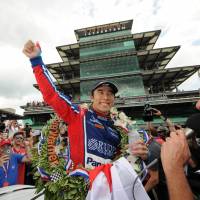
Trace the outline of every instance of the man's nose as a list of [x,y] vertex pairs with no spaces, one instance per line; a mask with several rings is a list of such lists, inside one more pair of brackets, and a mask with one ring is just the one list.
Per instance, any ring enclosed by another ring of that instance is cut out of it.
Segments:
[[109,95],[105,93],[104,92],[103,97],[104,99],[108,99],[109,97]]

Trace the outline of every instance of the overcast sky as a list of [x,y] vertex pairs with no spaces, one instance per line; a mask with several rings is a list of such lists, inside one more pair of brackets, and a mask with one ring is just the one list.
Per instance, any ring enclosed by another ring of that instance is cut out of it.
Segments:
[[[17,114],[22,114],[23,110],[19,109],[19,105],[23,105],[33,100],[41,100],[42,98],[39,92],[33,86],[35,81],[29,61],[22,53],[22,49],[25,42],[29,39],[35,41],[39,41],[43,51],[44,63],[60,62],[61,60],[56,50],[56,46],[74,43],[77,42],[73,31],[76,29],[113,22],[134,19],[133,24],[132,33],[142,32],[161,29],[161,34],[157,42],[155,47],[164,47],[181,45],[181,48],[167,67],[175,67],[193,65],[200,65],[200,0],[16,0],[0,0],[0,65],[1,69],[0,78],[0,108],[4,108],[9,107],[17,109]],[[181,89],[187,90],[200,88],[200,79],[196,73],[192,78],[182,85]]]

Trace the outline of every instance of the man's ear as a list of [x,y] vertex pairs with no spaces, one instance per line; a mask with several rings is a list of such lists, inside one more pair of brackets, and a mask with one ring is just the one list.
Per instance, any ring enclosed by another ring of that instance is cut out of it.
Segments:
[[90,95],[91,102],[93,102],[94,98],[93,95]]

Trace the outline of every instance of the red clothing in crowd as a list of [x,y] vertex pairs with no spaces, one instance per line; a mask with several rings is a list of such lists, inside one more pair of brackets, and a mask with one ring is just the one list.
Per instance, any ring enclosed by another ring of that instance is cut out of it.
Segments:
[[155,137],[156,142],[158,142],[161,146],[165,141],[160,137]]
[[[17,184],[24,184],[25,176],[25,163],[20,163],[18,167],[18,175]],[[14,147],[12,148],[13,152],[14,153],[22,155],[25,155],[26,153],[25,148],[21,147],[20,149],[17,149]]]

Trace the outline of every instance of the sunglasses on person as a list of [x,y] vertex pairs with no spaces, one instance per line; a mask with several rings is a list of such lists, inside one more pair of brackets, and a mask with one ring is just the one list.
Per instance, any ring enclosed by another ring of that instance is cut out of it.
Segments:
[[22,140],[23,142],[24,138],[23,137],[17,136],[14,138],[17,140]]

